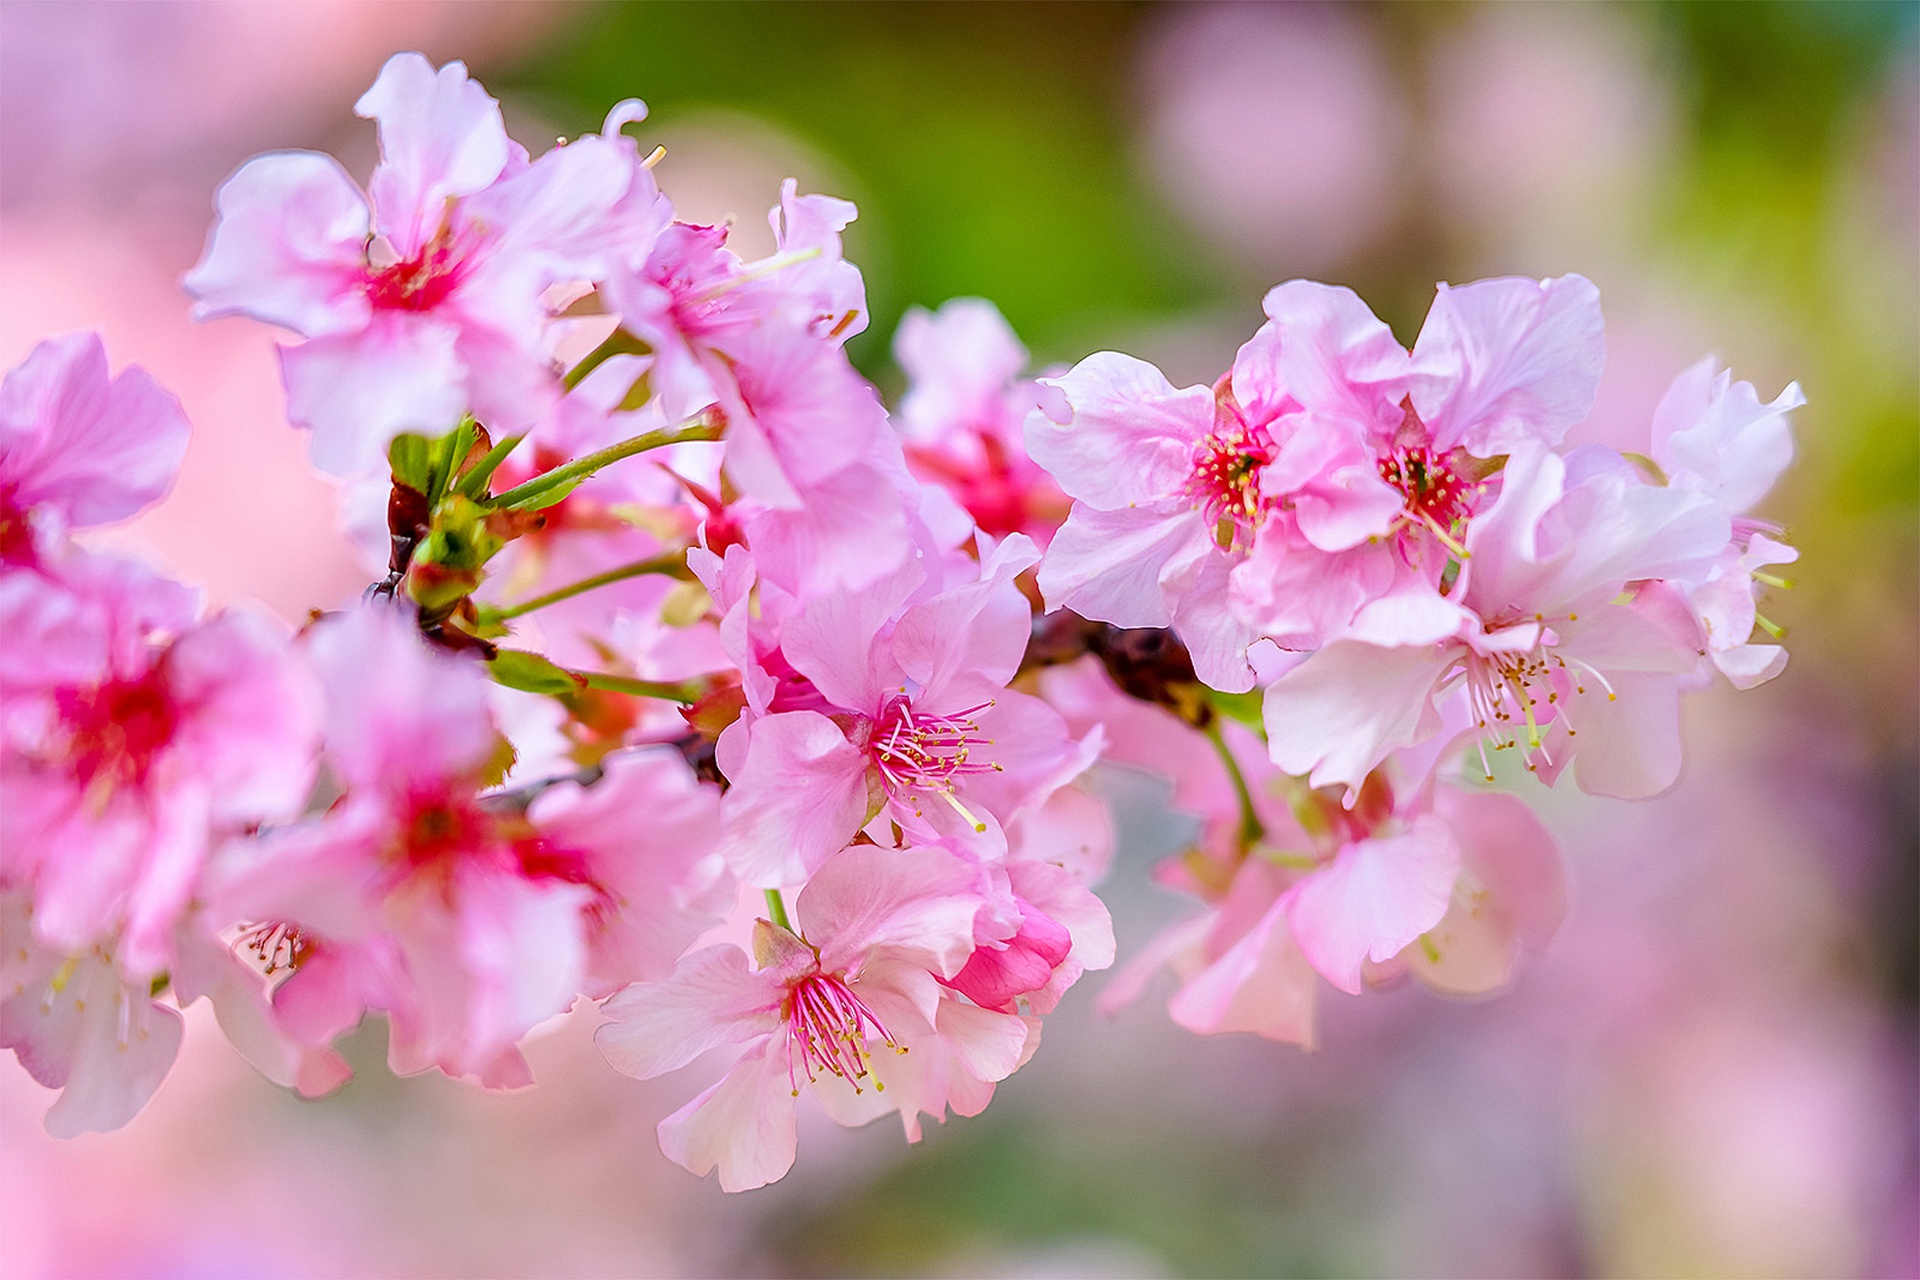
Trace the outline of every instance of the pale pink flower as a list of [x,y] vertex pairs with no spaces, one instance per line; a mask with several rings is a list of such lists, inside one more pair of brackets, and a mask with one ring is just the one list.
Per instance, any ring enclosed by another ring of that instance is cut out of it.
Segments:
[[746,1190],[777,1180],[791,1167],[796,1148],[796,1101],[804,1088],[841,1124],[858,1124],[897,1111],[910,1140],[919,1140],[921,1115],[977,1114],[991,1098],[994,1084],[1025,1062],[1035,1037],[1030,1019],[976,1007],[940,984],[960,971],[971,951],[980,900],[969,892],[974,873],[964,862],[938,847],[898,850],[855,845],[825,862],[795,902],[792,929],[762,919],[754,925],[752,956],[731,943],[708,947],[685,956],[672,978],[628,987],[604,1005],[612,1019],[595,1038],[615,1068],[644,1080],[686,1065],[709,1050],[728,1049],[735,1055],[719,1081],[660,1124],[660,1144],[667,1155],[700,1176],[717,1168],[723,1190]]
[[1749,643],[1755,629],[1760,570],[1797,561],[1798,552],[1780,540],[1780,527],[1746,515],[1767,494],[1793,457],[1793,442],[1786,414],[1806,403],[1797,384],[1789,384],[1772,403],[1761,403],[1751,383],[1737,382],[1709,356],[1678,376],[1654,415],[1652,456],[1674,488],[1707,494],[1717,500],[1732,519],[1731,541],[1704,574],[1672,585],[1682,593],[1701,630],[1713,664],[1738,688],[1750,688],[1778,675],[1787,662],[1787,651],[1777,644]]
[[1027,364],[1027,353],[992,303],[979,299],[961,298],[948,301],[935,313],[912,307],[904,316],[894,338],[894,354],[910,381],[895,418],[905,438],[908,465],[919,480],[945,488],[989,535],[1025,534],[1044,550],[1068,511],[1068,502],[1053,479],[1027,456],[1022,424],[1043,397],[1043,388],[1019,377]]
[[456,61],[436,71],[419,53],[391,58],[355,110],[379,124],[382,158],[364,196],[333,158],[312,152],[275,152],[249,161],[220,189],[217,221],[200,264],[185,278],[200,320],[240,313],[290,329],[308,341],[282,350],[290,419],[311,429],[314,463],[336,475],[379,470],[389,441],[402,431],[441,436],[470,411],[500,437],[532,426],[562,393],[545,347],[549,288],[605,276],[619,253],[637,253],[671,216],[633,142],[618,130],[644,113],[636,102],[616,105],[602,135],[589,135],[533,160],[505,134],[498,106]]
[[207,996],[228,1039],[269,1079],[311,1097],[331,1091],[351,1074],[344,1061],[329,1050],[301,1045],[272,1026],[264,976],[196,919],[183,919],[173,940],[171,969],[160,977],[126,970],[109,943],[71,954],[46,946],[34,935],[32,907],[26,892],[0,890],[0,1047],[13,1048],[23,1067],[42,1085],[62,1091],[44,1119],[48,1131],[58,1138],[118,1129],[140,1111],[168,1073],[181,1042],[182,1024],[177,1008]]
[[1287,771],[1354,788],[1391,750],[1431,739],[1441,728],[1443,699],[1462,698],[1483,750],[1518,749],[1550,779],[1578,753],[1577,777],[1583,790],[1628,798],[1655,794],[1674,783],[1680,764],[1678,693],[1699,681],[1701,652],[1694,638],[1664,624],[1660,611],[1619,602],[1632,583],[1699,574],[1728,543],[1726,513],[1706,495],[1644,483],[1625,459],[1593,445],[1563,457],[1527,445],[1508,458],[1498,500],[1475,519],[1467,537],[1468,560],[1452,595],[1379,600],[1359,614],[1350,632],[1281,676],[1266,692],[1265,713],[1272,759]]
[[1555,446],[1591,406],[1604,356],[1597,293],[1586,279],[1572,275],[1552,280],[1496,279],[1440,289],[1415,347],[1408,354],[1352,291],[1297,280],[1271,290],[1264,304],[1270,320],[1235,360],[1232,388],[1241,412],[1276,442],[1260,481],[1263,499],[1288,515],[1259,524],[1249,559],[1233,572],[1234,599],[1244,618],[1289,648],[1315,648],[1339,634],[1366,603],[1390,594],[1434,594],[1449,563],[1459,561],[1472,515],[1485,504],[1492,459],[1528,441]]
[[751,358],[736,347],[756,330],[770,327],[807,334],[833,350],[867,324],[864,285],[857,269],[841,257],[840,233],[856,216],[852,203],[825,195],[799,196],[793,179],[783,182],[780,203],[770,213],[778,251],[767,259],[745,264],[726,246],[727,228],[673,222],[646,254],[632,257],[601,286],[610,307],[619,315],[622,326],[646,342],[655,354],[652,389],[668,418],[679,419],[723,398],[729,364]]
[[1174,390],[1151,366],[1108,352],[1091,357],[1051,384],[1065,394],[1067,415],[1037,412],[1028,418],[1028,447],[1076,502],[1040,573],[1048,603],[1122,626],[1172,626],[1189,647],[1202,682],[1227,692],[1245,691],[1255,680],[1245,650],[1260,635],[1291,648],[1312,648],[1339,634],[1367,602],[1387,597],[1434,595],[1450,560],[1458,558],[1488,460],[1528,442],[1555,445],[1591,405],[1602,356],[1597,294],[1586,280],[1573,276],[1542,282],[1506,278],[1441,289],[1413,352],[1407,352],[1351,291],[1302,281],[1280,285],[1265,300],[1269,321],[1236,355],[1232,372],[1213,389]]
[[1239,825],[1210,823],[1207,843],[1161,869],[1160,880],[1207,900],[1208,909],[1163,931],[1129,966],[1101,998],[1109,1010],[1135,998],[1153,972],[1170,964],[1183,981],[1169,1008],[1177,1023],[1200,1033],[1242,1031],[1313,1047],[1316,974],[1351,995],[1410,969],[1430,986],[1449,993],[1486,991],[1509,980],[1518,950],[1543,946],[1558,924],[1564,901],[1557,847],[1526,806],[1511,796],[1466,791],[1433,778],[1431,753],[1402,757],[1395,769],[1399,784],[1382,771],[1370,774],[1350,808],[1330,789],[1297,796],[1288,810],[1266,764],[1242,750],[1264,832],[1249,851],[1221,838]]
[[318,700],[278,626],[250,613],[232,612],[195,624],[192,593],[130,564],[90,556],[68,561],[58,582],[29,572],[0,575],[0,619],[10,639],[0,682],[5,708],[0,714],[0,881],[31,891],[35,938],[63,955],[111,944],[121,966],[136,978],[157,976],[170,964],[174,931],[192,902],[211,846],[224,835],[297,813],[309,793],[317,756]]
[[[704,858],[714,822],[712,791],[660,773],[685,766],[665,754],[609,758],[600,792],[558,788],[526,811],[481,793],[504,748],[488,709],[487,680],[475,664],[428,648],[401,611],[370,607],[316,626],[308,644],[327,691],[329,760],[347,794],[321,819],[227,847],[218,874],[218,901],[229,913],[294,936],[293,973],[274,993],[278,1023],[307,1044],[327,1044],[372,1008],[387,1010],[391,1024],[390,1063],[401,1074],[438,1067],[498,1088],[526,1084],[531,1076],[515,1045],[536,1025],[569,1007],[581,991],[605,989],[666,966],[712,920],[718,868]],[[655,825],[623,829],[608,808],[649,811]]]
[[0,383],[0,564],[32,563],[59,533],[124,520],[161,499],[172,486],[192,431],[176,399],[136,365],[111,378],[104,346],[97,334],[85,333],[44,340]]
[[918,841],[946,839],[996,861],[1005,853],[1004,823],[1083,770],[1098,748],[1096,735],[1073,743],[1059,717],[1037,698],[1005,688],[1020,664],[1030,630],[1030,608],[1012,580],[1036,558],[1031,543],[1016,534],[989,555],[973,580],[909,604],[918,574],[899,572],[880,589],[802,599],[782,621],[779,655],[795,676],[782,688],[785,708],[737,722],[722,739],[721,763],[734,783],[726,798],[722,853],[745,880],[767,886],[794,886],[877,817],[892,822]]

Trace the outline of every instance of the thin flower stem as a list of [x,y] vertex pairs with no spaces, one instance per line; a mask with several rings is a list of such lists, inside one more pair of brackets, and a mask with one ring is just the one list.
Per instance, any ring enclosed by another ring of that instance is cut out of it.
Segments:
[[606,571],[517,604],[483,610],[483,619],[490,622],[510,620],[597,588],[643,575],[656,574],[690,581],[693,573],[687,568],[684,552],[661,555]]
[[568,482],[588,477],[616,461],[650,450],[688,441],[711,441],[720,439],[725,425],[713,410],[704,410],[676,426],[643,434],[592,453],[530,479],[492,499],[495,508],[508,508],[522,504]]
[[622,328],[616,328],[606,339],[584,357],[564,376],[563,383],[567,390],[573,390],[594,370],[613,356],[627,354],[644,354],[650,350],[646,343]]
[[1221,759],[1235,791],[1240,813],[1240,851],[1244,853],[1255,845],[1265,834],[1265,830],[1256,813],[1250,788],[1239,764],[1225,740],[1218,717],[1209,722],[1204,731]]
[[689,683],[678,684],[648,681],[606,673],[573,671],[572,675],[582,680],[590,688],[688,704],[698,701],[702,691],[696,685]]
[[770,916],[770,922],[791,932],[791,925],[781,893],[778,889],[766,889],[764,893]]

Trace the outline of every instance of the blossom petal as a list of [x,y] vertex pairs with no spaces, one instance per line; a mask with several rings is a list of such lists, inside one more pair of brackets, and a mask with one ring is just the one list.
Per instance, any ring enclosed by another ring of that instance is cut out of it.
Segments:
[[1444,822],[1430,814],[1417,818],[1404,833],[1353,842],[1343,847],[1331,864],[1306,877],[1286,895],[1289,922],[1302,953],[1321,975],[1343,991],[1359,995],[1364,961],[1387,961],[1440,921],[1447,910],[1460,866],[1460,850]]
[[1029,455],[1052,475],[1068,495],[1095,508],[1108,511],[1178,495],[1193,470],[1192,448],[1212,430],[1214,416],[1214,394],[1204,385],[1175,390],[1159,370],[1140,360],[1110,351],[1088,356],[1062,376],[1039,381],[1064,393],[1071,408],[1067,422],[1056,422],[1041,410],[1029,415],[1025,430]]
[[492,184],[509,163],[512,147],[506,133],[498,102],[469,77],[464,63],[455,60],[436,70],[419,52],[393,54],[371,87],[355,104],[356,115],[377,121],[382,159],[370,182],[380,229],[403,259],[415,256],[438,232],[448,200],[473,194]]
[[658,1125],[658,1137],[662,1153],[700,1177],[718,1168],[722,1190],[735,1192],[757,1188],[782,1178],[793,1164],[797,1146],[796,1110],[785,1062],[771,1041],[744,1054],[721,1080]]
[[1264,716],[1272,762],[1291,774],[1308,775],[1313,786],[1340,783],[1355,789],[1392,749],[1415,744],[1440,726],[1433,704],[1434,691],[1454,659],[1447,646],[1386,647],[1337,640],[1282,676],[1265,693]]
[[1488,279],[1457,287],[1441,284],[1413,353],[1413,405],[1432,433],[1436,454],[1462,446],[1480,458],[1501,455],[1528,441],[1555,446],[1591,409],[1606,356],[1597,288],[1582,276],[1569,275],[1540,281],[1521,278]]
[[371,214],[365,197],[335,159],[316,152],[292,151],[267,154],[249,161],[221,186],[216,196],[217,219],[200,262],[183,279],[184,288],[197,299],[192,316],[202,321],[241,313],[310,338],[357,331],[366,325],[372,311],[365,289]]
[[597,1029],[594,1040],[611,1065],[628,1076],[646,1080],[685,1065],[707,1051],[724,1045],[741,1044],[776,1031],[781,1026],[777,1010],[782,991],[775,982],[749,971],[746,954],[736,946],[716,944],[684,957],[670,978],[628,986],[603,1003],[602,1009],[613,1020]]

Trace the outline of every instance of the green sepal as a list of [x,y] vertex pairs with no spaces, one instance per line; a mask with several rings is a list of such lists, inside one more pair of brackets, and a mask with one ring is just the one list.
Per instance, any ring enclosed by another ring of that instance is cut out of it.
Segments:
[[500,649],[488,663],[489,672],[495,681],[507,687],[538,694],[575,694],[587,688],[586,679],[559,666],[540,654],[527,651]]
[[478,498],[485,490],[494,473],[505,459],[524,438],[523,434],[508,437],[495,445],[461,475],[454,490],[467,498]]

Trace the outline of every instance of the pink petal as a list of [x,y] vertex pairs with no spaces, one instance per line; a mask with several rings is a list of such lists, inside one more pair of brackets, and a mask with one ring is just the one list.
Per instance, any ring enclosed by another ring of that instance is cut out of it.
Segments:
[[1344,846],[1331,864],[1305,877],[1286,897],[1289,921],[1301,951],[1316,970],[1343,991],[1359,995],[1364,961],[1387,961],[1440,921],[1447,909],[1460,867],[1460,850],[1446,826],[1437,816],[1425,815],[1415,820],[1404,834],[1360,841]]
[[753,722],[744,762],[722,804],[722,833],[717,852],[744,881],[764,887],[790,887],[803,883],[811,872],[848,843],[869,818],[873,803],[869,788],[867,755],[850,743],[838,725],[817,712],[801,711],[770,715]]
[[365,289],[371,214],[364,196],[335,159],[317,152],[271,153],[249,161],[221,186],[216,196],[217,219],[201,261],[181,282],[196,301],[193,317],[202,321],[239,314],[286,328],[307,338],[355,332],[364,327],[372,313]]
[[44,340],[0,383],[0,489],[11,489],[10,501],[25,510],[43,506],[59,512],[67,524],[83,527],[125,519],[162,498],[171,487],[181,464],[191,429],[177,400],[141,368],[131,365],[110,381],[106,352],[97,334],[87,333]]
[[448,200],[474,194],[494,182],[508,164],[511,151],[498,104],[478,83],[471,80],[463,63],[454,61],[437,70],[419,53],[397,53],[388,60],[372,87],[355,103],[355,114],[377,121],[382,158],[370,182],[381,231],[403,259],[413,257],[438,231]]
[[1443,787],[1436,790],[1435,810],[1447,824],[1461,849],[1461,873],[1446,915],[1428,934],[1431,952],[1424,946],[1409,947],[1405,955],[1417,976],[1434,989],[1457,994],[1478,994],[1496,989],[1509,981],[1520,949],[1542,950],[1558,927],[1566,908],[1565,872],[1556,842],[1528,805],[1516,796]]
[[1157,368],[1131,357],[1104,351],[1083,359],[1065,375],[1040,381],[1063,392],[1071,407],[1069,420],[1059,423],[1038,411],[1026,421],[1027,448],[1033,460],[1054,476],[1066,493],[1091,507],[1109,511],[1177,496],[1193,471],[1192,448],[1213,429],[1214,399],[1211,389],[1199,385],[1176,391]]
[[859,844],[843,851],[824,863],[799,895],[793,912],[807,939],[821,949],[820,964],[828,972],[856,966],[868,953],[883,950],[900,962],[914,964],[944,978],[957,972],[973,949],[975,921],[981,900],[972,893],[976,874],[963,860],[936,846],[897,850]]
[[796,1113],[786,1063],[774,1040],[743,1055],[720,1081],[660,1123],[657,1131],[662,1153],[700,1177],[718,1168],[720,1186],[727,1192],[750,1190],[778,1180],[792,1167],[797,1145]]
[[1249,931],[1180,988],[1168,1007],[1174,1022],[1198,1034],[1246,1032],[1308,1048],[1314,1047],[1315,974],[1289,932],[1284,903],[1276,901]]
[[1510,452],[1525,441],[1554,446],[1590,411],[1606,356],[1597,289],[1585,277],[1570,275],[1538,282],[1521,278],[1488,279],[1457,288],[1442,283],[1413,352],[1414,406],[1431,431],[1436,454],[1462,445],[1478,457],[1491,457]]
[[1125,627],[1167,626],[1173,621],[1161,580],[1187,570],[1213,548],[1210,533],[1182,500],[1108,511],[1077,504],[1052,541],[1038,577],[1049,610],[1067,607],[1086,617]]
[[1234,394],[1250,415],[1266,420],[1286,410],[1291,401],[1307,408],[1315,416],[1389,432],[1401,419],[1400,403],[1409,367],[1407,352],[1353,290],[1298,279],[1278,286],[1268,293],[1262,305],[1270,320],[1236,356],[1233,373]]
[[671,976],[660,981],[630,985],[603,1003],[602,1008],[612,1020],[595,1031],[595,1042],[616,1071],[645,1080],[681,1067],[711,1049],[773,1034],[783,1026],[777,1009],[784,990],[774,981],[749,971],[746,953],[732,945],[715,945],[684,956]]
[[382,313],[362,332],[315,338],[299,346],[281,349],[289,420],[312,431],[309,447],[314,466],[333,475],[371,474],[386,467],[388,445],[397,435],[410,432],[436,438],[453,429],[466,409],[465,370],[456,353],[457,330],[444,322],[413,314]]
[[1312,786],[1339,783],[1357,789],[1366,775],[1395,748],[1413,745],[1440,727],[1432,697],[1454,661],[1453,652],[1445,646],[1382,647],[1350,641],[1335,641],[1281,677],[1265,693],[1264,716],[1272,762],[1291,774],[1309,775]]

